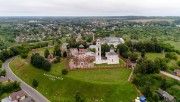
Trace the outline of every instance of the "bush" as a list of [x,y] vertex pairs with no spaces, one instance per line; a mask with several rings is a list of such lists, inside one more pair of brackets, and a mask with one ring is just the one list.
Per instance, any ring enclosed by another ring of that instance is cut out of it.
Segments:
[[9,93],[15,91],[19,91],[20,89],[20,87],[19,82],[15,82],[17,81],[13,82],[10,82],[6,84],[0,84],[0,96],[4,93]]
[[177,64],[180,68],[180,60],[179,61],[178,59]]
[[62,71],[62,75],[67,75],[68,74],[68,70],[67,69],[63,69]]
[[0,76],[6,76],[6,71],[4,70],[2,71],[0,71]]
[[34,78],[32,83],[33,87],[37,87],[38,85],[38,81],[35,79]]
[[0,69],[2,67],[3,63],[0,59]]
[[82,95],[78,92],[76,92],[75,99],[76,101],[74,102],[85,102],[85,98],[81,96]]
[[65,50],[63,53],[63,57],[66,57],[67,56],[67,52]]
[[133,53],[131,54],[130,55],[130,60],[135,62],[138,58],[138,54],[137,53]]
[[44,53],[44,57],[47,58],[48,58],[49,53],[50,54],[48,49],[46,49]]
[[168,58],[176,60],[177,58],[176,53],[172,52],[168,52],[165,54],[165,58]]
[[21,53],[20,56],[22,56],[20,57],[24,59],[27,58],[28,54],[26,53]]
[[56,59],[55,63],[56,62],[60,62],[60,60],[61,60],[59,56],[57,56]]

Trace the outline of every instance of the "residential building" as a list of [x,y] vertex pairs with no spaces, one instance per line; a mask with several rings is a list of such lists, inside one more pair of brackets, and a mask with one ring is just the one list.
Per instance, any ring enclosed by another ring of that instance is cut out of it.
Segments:
[[176,76],[180,76],[180,69],[176,69],[175,71],[174,69],[174,72]]
[[13,93],[9,95],[9,100],[12,102],[17,102],[21,101],[25,99],[26,94],[23,90],[19,90],[21,91],[13,92]]
[[0,77],[0,82],[2,82],[4,84],[9,82],[9,79],[6,77]]

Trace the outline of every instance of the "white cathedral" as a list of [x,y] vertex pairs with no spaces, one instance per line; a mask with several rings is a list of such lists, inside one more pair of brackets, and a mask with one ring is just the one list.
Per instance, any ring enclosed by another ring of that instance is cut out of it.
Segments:
[[96,54],[94,63],[97,64],[101,64],[105,63],[110,64],[119,64],[119,57],[117,53],[115,53],[113,48],[110,49],[110,52],[106,52],[105,57],[102,57],[101,54],[101,44],[100,39],[97,39],[96,44]]

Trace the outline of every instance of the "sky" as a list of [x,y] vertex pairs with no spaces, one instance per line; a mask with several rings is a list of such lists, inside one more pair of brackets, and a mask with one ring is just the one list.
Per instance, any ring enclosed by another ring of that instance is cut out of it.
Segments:
[[180,16],[180,0],[0,0],[0,16]]

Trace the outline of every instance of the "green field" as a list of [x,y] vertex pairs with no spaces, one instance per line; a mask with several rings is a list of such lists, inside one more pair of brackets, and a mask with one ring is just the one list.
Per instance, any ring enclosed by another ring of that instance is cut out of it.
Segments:
[[165,54],[163,53],[147,53],[146,56],[148,59],[153,60],[156,58],[165,58]]
[[[165,54],[163,53],[146,53],[146,55],[145,55],[148,59],[153,60],[155,60],[157,58],[165,58]],[[142,53],[138,52],[138,55],[141,56],[141,54]]]
[[[51,101],[56,102],[63,102],[61,101],[70,102],[74,102],[75,100],[75,94],[78,90],[80,92],[81,96],[85,97],[86,101],[87,102],[93,102],[96,100],[104,102],[118,102],[120,101],[125,102],[129,102],[133,100],[138,96],[139,96],[132,84],[128,81],[129,74],[131,73],[131,69],[122,68],[120,69],[111,69],[91,70],[73,71],[69,72],[66,76],[61,75],[61,70],[65,68],[66,63],[65,59],[61,59],[61,63],[53,64],[51,71],[49,72],[44,71],[40,69],[35,68],[29,64],[29,58],[25,59],[21,59],[20,57],[16,57],[10,64],[10,66],[14,73],[27,83],[31,85],[33,79],[37,79],[39,83],[37,90],[40,92]],[[58,77],[63,78],[63,80],[58,79],[47,76],[43,74],[49,74]]]

